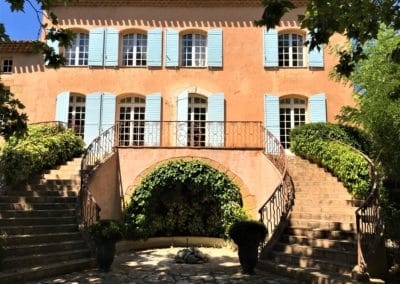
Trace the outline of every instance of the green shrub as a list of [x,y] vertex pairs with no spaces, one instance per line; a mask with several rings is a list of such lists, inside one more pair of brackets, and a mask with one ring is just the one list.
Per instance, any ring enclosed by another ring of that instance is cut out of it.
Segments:
[[0,236],[0,271],[2,271],[2,264],[5,257],[5,250],[3,246],[4,241],[2,236]]
[[325,167],[341,180],[345,187],[349,189],[351,193],[354,197],[363,199],[367,197],[370,191],[370,181],[368,162],[358,153],[352,150],[347,146],[334,141],[313,140],[299,139],[295,138],[291,143],[291,150],[298,155],[318,163]]
[[327,140],[337,140],[341,142],[352,146],[360,150],[368,155],[371,150],[371,143],[369,138],[367,134],[361,129],[345,125],[325,123],[312,123],[308,124],[302,125],[291,130],[290,135],[291,141],[295,140],[296,141],[304,140],[304,141]]
[[229,236],[238,246],[245,245],[251,243],[257,244],[264,240],[267,234],[267,230],[264,224],[260,222],[251,220],[246,220],[244,221],[240,221],[233,224],[229,230]]
[[71,129],[64,130],[54,126],[43,126],[36,125],[28,129],[28,135],[21,139],[11,139],[2,150],[2,155],[0,159],[0,170],[3,174],[4,181],[8,184],[13,185],[26,180],[32,175],[42,172],[43,170],[51,168],[58,164],[63,163],[75,156],[79,155],[83,149],[83,141],[80,137],[75,135]]
[[159,236],[186,235],[218,237],[226,236],[229,228],[235,221],[247,218],[243,208],[239,188],[224,174],[199,161],[174,161],[161,166],[145,177],[142,182],[136,189],[125,212],[127,231],[129,238],[145,238]]
[[91,237],[96,243],[100,243],[108,241],[111,241],[116,242],[122,239],[122,235],[123,235],[122,231],[122,226],[120,222],[113,220],[99,220],[89,227],[89,233]]

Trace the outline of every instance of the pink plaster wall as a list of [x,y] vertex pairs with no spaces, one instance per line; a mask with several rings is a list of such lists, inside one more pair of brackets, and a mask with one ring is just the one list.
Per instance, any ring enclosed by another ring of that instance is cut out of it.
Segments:
[[[162,93],[162,120],[176,120],[176,99],[181,92],[191,87],[198,87],[211,93],[224,92],[226,102],[226,120],[263,121],[263,106],[264,94],[268,93],[280,96],[295,94],[307,97],[317,93],[325,92],[327,96],[327,106],[328,120],[333,122],[342,105],[352,104],[351,89],[327,78],[337,60],[325,47],[325,68],[321,70],[310,70],[306,68],[295,68],[265,69],[263,65],[263,29],[254,26],[253,21],[262,15],[262,8],[167,8],[125,7],[87,7],[71,8],[57,7],[55,11],[60,20],[60,26],[66,28],[89,29],[96,27],[112,27],[122,31],[137,29],[148,30],[156,27],[165,28],[172,27],[181,31],[197,29],[204,31],[215,28],[223,28],[223,49],[224,63],[222,69],[211,70],[207,68],[180,68],[174,69],[163,67],[158,69],[140,68],[110,68],[64,67],[57,70],[46,68],[39,64],[42,60],[42,56],[15,55],[15,73],[1,77],[17,96],[24,103],[31,122],[51,120],[55,119],[56,94],[66,91],[88,94],[101,91],[112,93],[116,95],[133,94],[146,95],[156,92]],[[295,19],[297,14],[301,13],[301,9],[296,9],[284,18],[279,29],[298,29],[298,24]],[[344,38],[338,34],[332,37],[331,44],[343,43]]]
[[[221,164],[238,178],[236,182],[240,188],[242,182],[242,197],[251,194],[255,201],[255,204],[249,205],[253,217],[257,217],[257,211],[271,194],[278,184],[280,180],[280,174],[262,152],[258,150],[226,150],[192,149],[185,148],[173,149],[139,149],[119,148],[118,151],[120,174],[120,184],[125,194],[129,187],[133,185],[138,176],[145,174],[149,168],[160,162],[173,158],[186,158],[188,157],[208,159]],[[126,196],[124,201],[129,201],[130,196]],[[244,193],[244,188],[249,191]]]

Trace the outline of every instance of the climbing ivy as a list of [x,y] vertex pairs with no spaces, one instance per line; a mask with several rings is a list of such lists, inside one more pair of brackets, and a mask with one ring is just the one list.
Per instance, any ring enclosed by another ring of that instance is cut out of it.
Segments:
[[240,190],[225,174],[212,168],[203,162],[199,161],[188,161],[178,160],[162,165],[146,176],[133,194],[124,214],[128,238],[145,238],[159,236],[185,235],[219,237],[226,236],[230,227],[234,222],[247,218],[242,205]]

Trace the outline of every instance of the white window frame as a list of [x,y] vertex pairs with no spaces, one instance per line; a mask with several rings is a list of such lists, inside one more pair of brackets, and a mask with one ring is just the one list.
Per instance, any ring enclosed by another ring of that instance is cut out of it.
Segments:
[[[307,101],[305,98],[293,97],[285,97],[280,99],[279,105],[280,123],[280,140],[285,149],[288,149],[290,146],[290,140],[289,138],[290,130],[294,128],[295,126],[302,125],[308,122],[307,105]],[[282,109],[290,109],[290,128],[287,128],[285,124],[283,128],[282,129],[282,124],[284,124],[287,122],[286,120],[282,121]],[[304,114],[296,114],[296,109],[304,109]],[[303,117],[304,121],[297,119],[299,117]]]
[[[129,135],[128,139],[122,139],[119,136],[119,145],[124,146],[144,146],[145,140],[145,119],[146,101],[144,97],[138,96],[128,96],[120,99],[118,109],[119,124],[120,130],[120,135]],[[125,111],[123,113],[121,108],[130,108],[129,113]],[[131,119],[125,119],[128,114]],[[139,119],[135,118],[136,115]],[[123,114],[126,117],[122,117]]]
[[[208,51],[208,40],[207,35],[200,33],[186,33],[181,36],[180,39],[181,52],[180,55],[180,62],[181,62],[180,66],[184,67],[195,68],[200,68],[207,67]],[[187,45],[190,39],[185,39],[191,35],[191,45]],[[204,43],[204,45],[200,44],[199,45],[193,44],[197,41],[200,43]],[[189,50],[192,56],[187,57],[188,52]],[[188,60],[190,60],[192,64],[188,65]],[[204,52],[202,52],[199,49],[204,48]],[[197,55],[202,56],[197,59],[196,58]]]
[[[1,71],[0,73],[4,74],[8,74],[12,73],[13,66],[13,62],[14,63],[12,58],[2,58],[1,61]],[[7,70],[4,69],[8,68],[7,69]]]
[[[130,33],[122,36],[122,59],[121,57],[122,66],[127,67],[146,67],[147,65],[148,40],[147,34],[141,33]],[[137,64],[138,59],[140,61],[144,61],[144,63]],[[133,59],[126,58],[131,54]],[[130,64],[126,61],[132,60],[132,63]],[[133,44],[127,45],[128,42],[132,42]],[[134,38],[128,38],[132,36]],[[145,44],[138,44],[143,43]],[[142,56],[142,58],[139,57]]]
[[89,44],[89,33],[81,32],[82,33],[77,33],[74,41],[71,46],[65,49],[66,66],[88,66]]
[[[73,129],[75,133],[83,138],[84,136],[84,129],[86,113],[86,97],[82,95],[75,94],[71,94],[69,98],[68,120],[68,128],[69,128]],[[80,117],[78,119],[77,117],[79,113]],[[79,97],[79,102],[78,100]]]
[[[295,33],[280,33],[278,36],[278,45],[279,67],[296,68],[301,68],[306,67],[306,49],[304,43],[305,36],[301,34]],[[288,37],[288,46],[282,46],[282,42],[286,42],[283,38],[286,36]],[[294,38],[297,37],[301,37],[301,42],[297,45],[293,44],[299,41]],[[298,55],[297,56],[297,60],[294,59],[294,54]],[[288,53],[285,53],[284,50],[286,48],[288,49]],[[286,55],[288,55],[288,59],[283,58]],[[298,62],[299,65],[295,65],[294,62]],[[297,47],[297,52],[295,53],[294,51]],[[288,61],[288,65],[284,64]],[[300,60],[302,64],[300,66]],[[282,56],[282,61],[281,59]]]
[[[208,137],[208,122],[207,124],[208,118],[208,102],[207,98],[197,94],[189,94],[188,109],[188,116],[187,145],[189,146],[204,147],[207,145]],[[200,130],[204,128],[204,134],[202,133],[200,134],[201,138],[199,141],[194,140],[195,136],[194,130]],[[197,109],[204,109],[204,113],[198,113],[194,111]],[[196,116],[204,115],[204,119],[196,119]],[[200,127],[195,126],[199,125]]]

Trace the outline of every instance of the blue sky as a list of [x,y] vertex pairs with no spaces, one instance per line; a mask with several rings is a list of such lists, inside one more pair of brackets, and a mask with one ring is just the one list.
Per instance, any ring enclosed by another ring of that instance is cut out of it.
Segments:
[[[33,40],[38,39],[39,23],[37,19],[36,14],[31,6],[27,5],[25,7],[25,12],[11,12],[8,3],[3,0],[0,0],[0,23],[3,23],[5,26],[6,32],[12,40]],[[32,1],[33,4],[37,5],[36,1]]]

